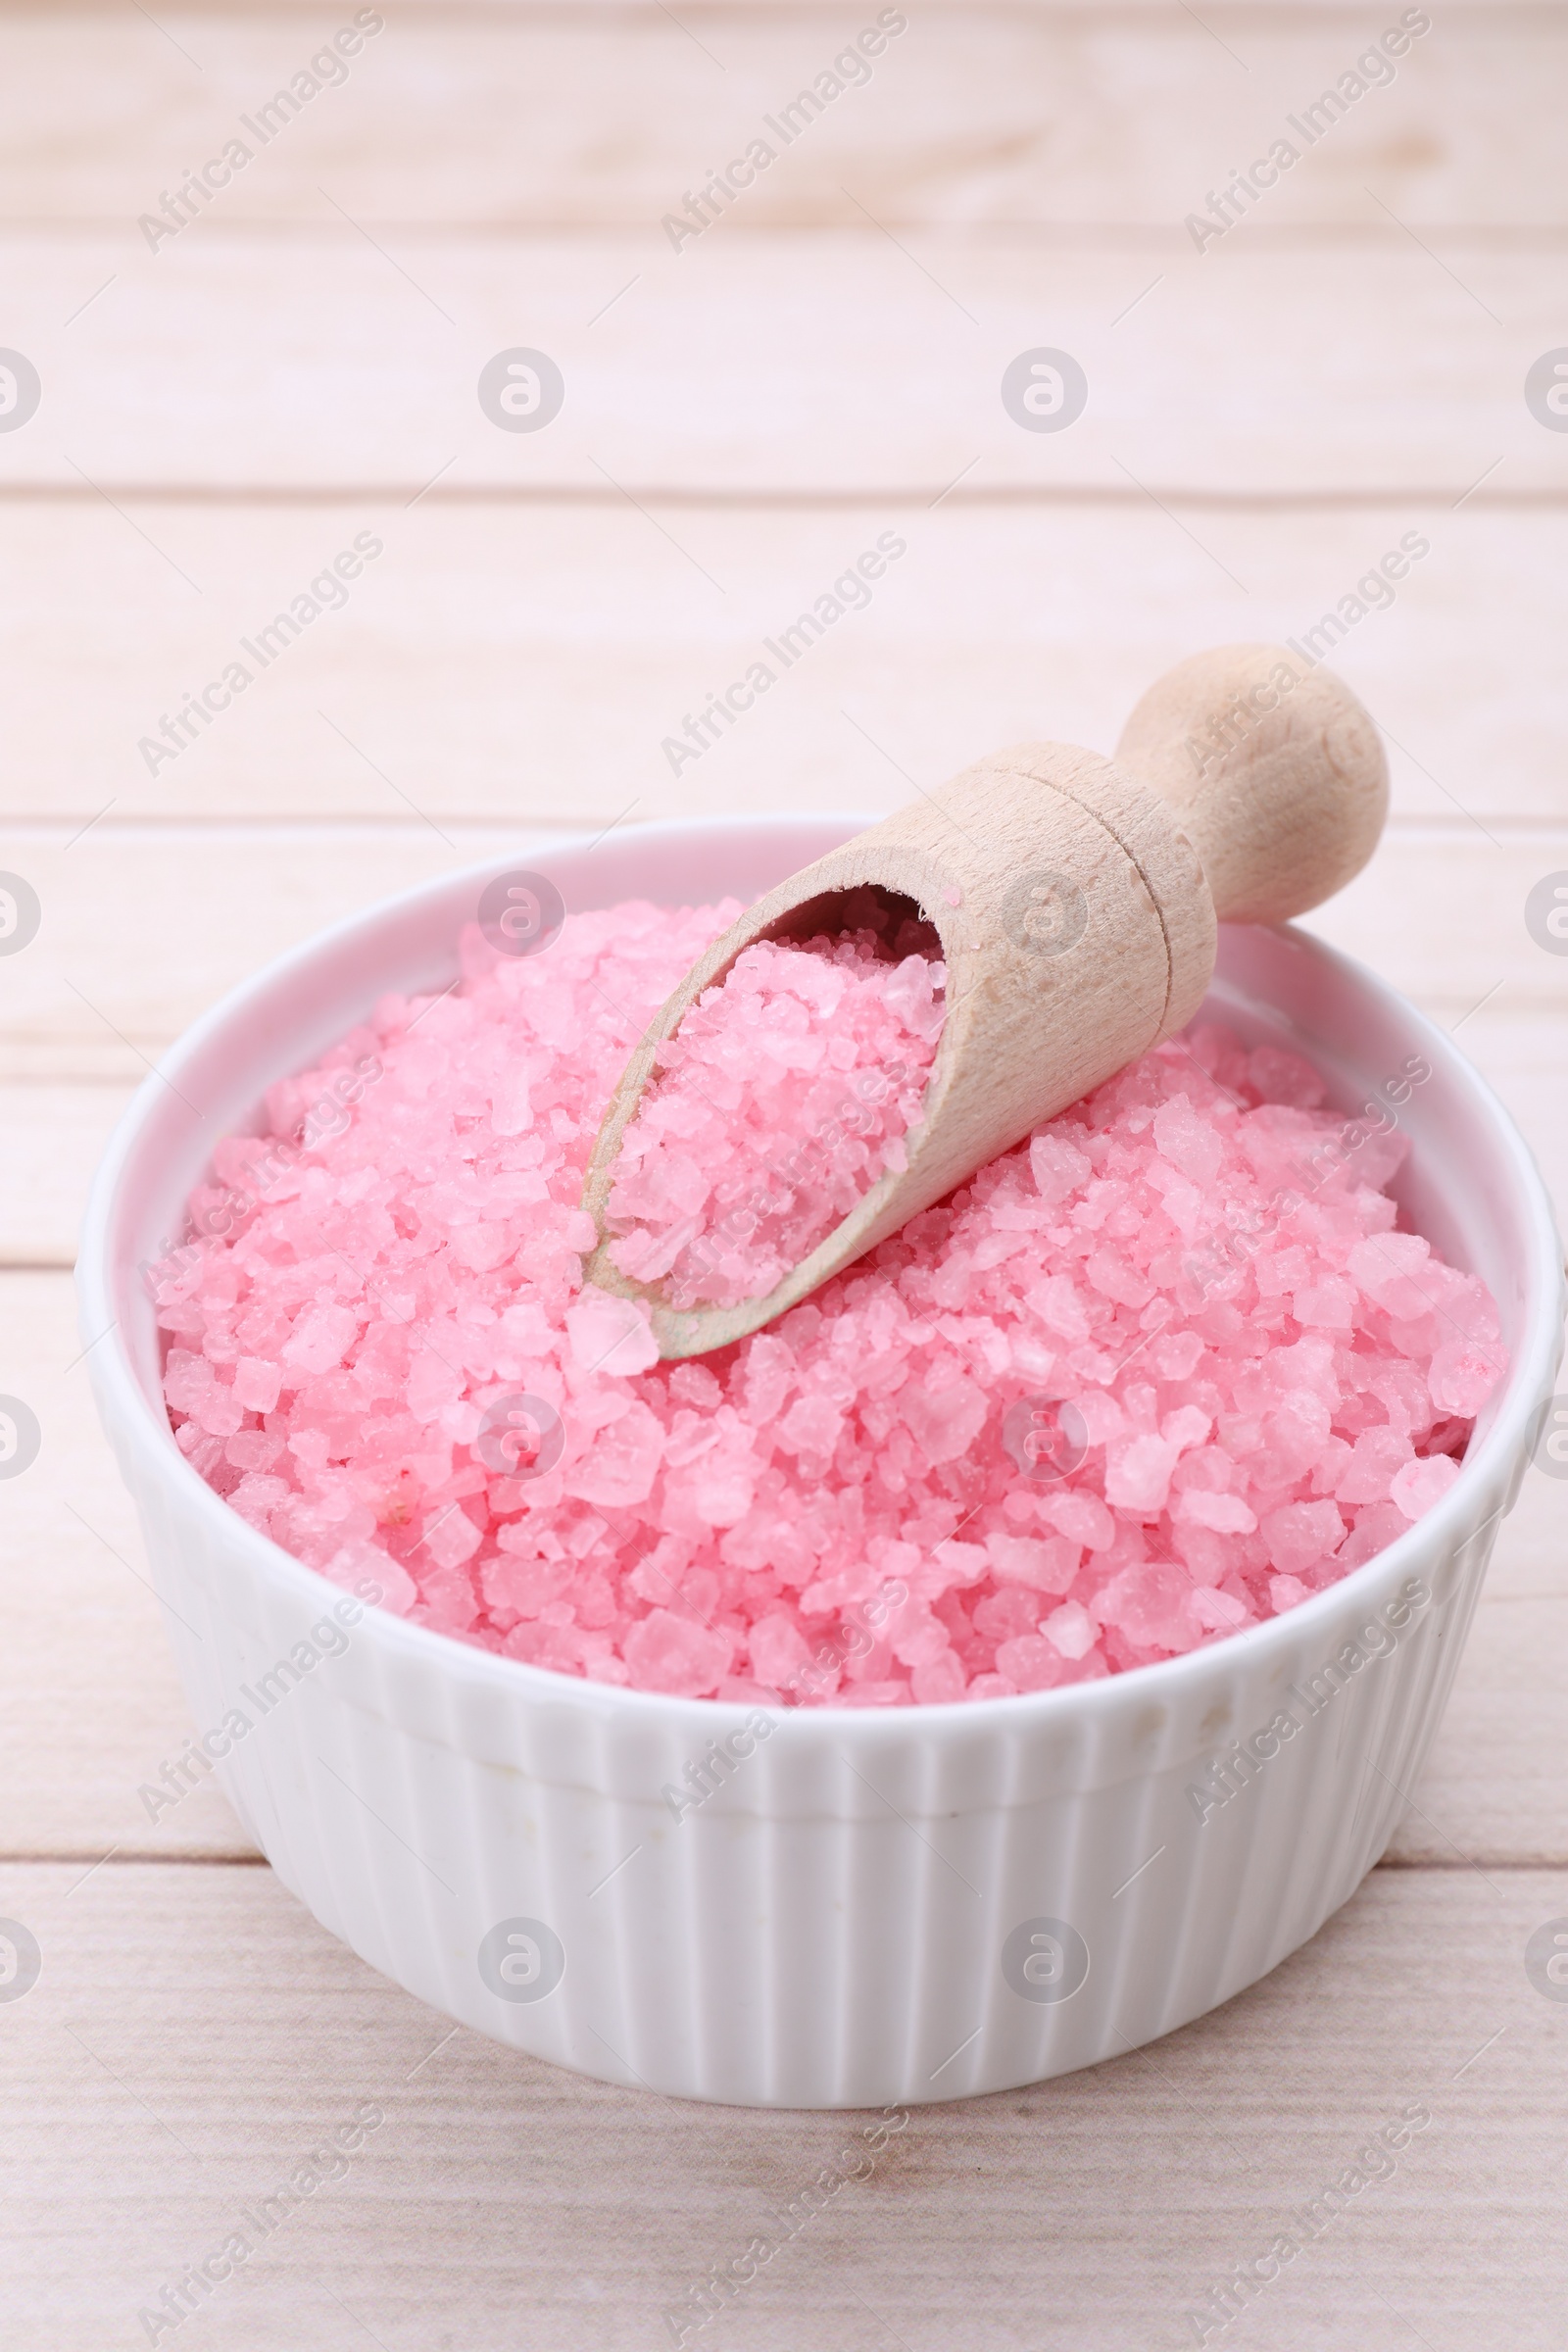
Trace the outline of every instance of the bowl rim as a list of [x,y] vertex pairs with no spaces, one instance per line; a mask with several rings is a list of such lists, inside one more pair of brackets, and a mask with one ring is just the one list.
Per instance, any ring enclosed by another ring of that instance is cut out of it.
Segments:
[[[1561,1351],[1563,1254],[1545,1183],[1511,1114],[1445,1030],[1355,958],[1293,925],[1269,926],[1342,974],[1412,1029],[1423,1052],[1462,1089],[1505,1154],[1523,1197],[1531,1260],[1525,1275],[1526,1316],[1491,1424],[1446,1493],[1400,1536],[1345,1577],[1282,1613],[1178,1655],[1057,1689],[981,1699],[882,1706],[787,1706],[652,1691],[559,1672],[492,1651],[368,1603],[359,1626],[400,1662],[439,1676],[458,1673],[506,1700],[536,1707],[570,1704],[612,1720],[668,1725],[695,1708],[708,1738],[760,1711],[797,1728],[819,1722],[823,1737],[871,1748],[901,1742],[914,1730],[1011,1736],[1080,1720],[1086,1731],[1116,1709],[1167,1695],[1173,1705],[1195,1686],[1263,1669],[1271,1649],[1293,1652],[1303,1637],[1345,1614],[1347,1602],[1473,1539],[1511,1506],[1511,1498],[1472,1528],[1466,1524],[1486,1488],[1508,1491],[1514,1459],[1527,1446]],[[98,1164],[84,1214],[76,1267],[80,1325],[103,1419],[172,1490],[178,1507],[207,1524],[216,1559],[237,1544],[254,1577],[318,1614],[346,1592],[251,1526],[194,1470],[141,1388],[112,1300],[115,1275],[109,1245],[120,1185],[168,1082],[279,982],[431,901],[514,864],[519,855],[584,855],[606,837],[535,828],[521,831],[510,848],[375,901],[310,934],[232,987],[182,1031],[125,1106]],[[854,830],[876,819],[831,810],[655,819],[626,829],[630,837],[667,841],[838,825]]]

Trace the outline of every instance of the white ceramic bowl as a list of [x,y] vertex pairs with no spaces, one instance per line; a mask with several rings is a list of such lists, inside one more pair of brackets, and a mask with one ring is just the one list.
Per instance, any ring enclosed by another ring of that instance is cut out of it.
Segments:
[[[752,897],[858,828],[851,819],[761,819],[655,825],[591,847],[540,846],[408,894],[329,931],[237,990],[188,1033],[138,1096],[113,1141],[91,1199],[79,1273],[84,1333],[103,1418],[138,1508],[190,1706],[203,1734],[236,1707],[255,1721],[219,1770],[237,1812],[288,1888],[368,1962],[463,2024],[591,2076],[704,2099],[803,2108],[952,2099],[1049,2077],[1134,2047],[1210,2009],[1275,1967],[1348,1898],[1386,1846],[1445,1704],[1499,1517],[1512,1504],[1558,1357],[1562,1262],[1544,1187],[1508,1116],[1444,1035],[1349,960],[1292,931],[1228,931],[1210,1006],[1248,1038],[1288,1040],[1315,1059],[1349,1111],[1417,1054],[1433,1070],[1398,1113],[1415,1145],[1399,1190],[1413,1224],[1494,1294],[1512,1362],[1447,1495],[1388,1551],[1283,1617],[1189,1656],[1083,1686],[971,1705],[787,1713],[707,1802],[675,1819],[660,1793],[746,1711],[567,1679],[469,1647],[373,1609],[262,1715],[257,1685],[343,1596],[233,1514],[176,1451],[160,1396],[160,1340],[138,1266],[181,1229],[182,1204],[220,1134],[249,1129],[265,1086],[307,1064],[388,990],[442,987],[456,974],[455,941],[489,877],[523,864],[547,869],[573,910],[643,895],[667,903]],[[1247,1739],[1225,1800],[1212,1762]]]

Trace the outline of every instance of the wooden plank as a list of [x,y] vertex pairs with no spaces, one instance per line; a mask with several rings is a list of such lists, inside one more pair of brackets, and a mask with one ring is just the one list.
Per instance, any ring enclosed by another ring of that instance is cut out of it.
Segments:
[[[1478,1006],[1515,1015],[1528,1009],[1545,1013],[1560,1026],[1568,978],[1562,957],[1544,950],[1526,928],[1526,902],[1535,885],[1551,873],[1568,869],[1568,842],[1560,831],[1507,831],[1493,844],[1456,826],[1450,830],[1402,830],[1387,835],[1372,863],[1338,897],[1302,919],[1304,927],[1365,962],[1452,1029],[1476,1017]],[[1560,1047],[1538,1037],[1536,1068],[1548,1068]]]
[[[877,14],[876,8],[614,10],[381,9],[386,26],[351,62],[346,81],[320,90],[266,138],[244,126],[352,15],[199,8],[108,14],[93,22],[93,73],[84,78],[76,12],[23,12],[8,28],[8,86],[17,93],[0,155],[0,215],[122,221],[128,249],[138,216],[237,134],[251,155],[199,220],[318,221],[330,217],[319,188],[365,223],[656,223],[707,172],[761,135],[776,153],[736,211],[752,226],[856,220],[855,197],[895,223],[926,220],[1179,224],[1225,172],[1251,159],[1362,56],[1381,25],[1363,13],[1237,8],[1217,2],[1199,17],[1165,6],[1031,10],[989,4],[915,11],[861,86],[847,88],[790,141],[765,129]],[[1452,9],[1400,61],[1393,83],[1367,91],[1280,180],[1262,217],[1285,228],[1303,222],[1366,223],[1369,180],[1396,212],[1419,222],[1564,222],[1563,133],[1550,97],[1561,69],[1561,16],[1548,8]]]
[[1466,1651],[1442,1729],[1388,1851],[1392,1861],[1486,1871],[1563,1859],[1560,1762],[1568,1733],[1568,1591],[1541,1597],[1507,1589],[1557,1569],[1564,1553],[1565,1518],[1562,1491],[1532,1471],[1520,1508],[1525,1524],[1509,1523],[1499,1542],[1496,1564],[1469,1634]]
[[60,1266],[72,1263],[77,1229],[90,1179],[114,1124],[130,1098],[124,1085],[54,1084],[0,1086],[0,1267]]
[[[1132,703],[1157,672],[1203,642],[1297,636],[1317,627],[1410,531],[1429,542],[1387,607],[1316,639],[1390,734],[1397,808],[1425,818],[1563,817],[1561,762],[1568,700],[1559,652],[1568,621],[1558,517],[1415,506],[1279,514],[1161,509],[1142,498],[1135,507],[1047,512],[874,504],[868,511],[680,508],[378,509],[173,504],[21,506],[6,515],[13,564],[29,588],[9,625],[0,806],[9,817],[58,819],[69,834],[99,818],[330,817],[560,822],[773,807],[884,808],[956,772],[988,748],[1040,735],[1109,749]],[[264,629],[365,530],[383,543],[336,608],[253,653]],[[775,681],[731,732],[697,758],[679,742],[687,718],[760,661]],[[811,641],[818,601],[885,532],[906,544],[868,597]],[[250,680],[176,755],[156,747],[165,721],[238,662]],[[0,863],[25,871],[26,849],[9,831]],[[812,617],[782,654],[771,650],[804,611]],[[101,823],[70,857],[90,857]]]
[[1554,1200],[1559,1230],[1568,1234],[1568,1096],[1562,1086],[1563,1016],[1560,1008],[1531,1012],[1515,1002],[1507,984],[1459,1027],[1456,1041],[1495,1091],[1529,1144]]
[[0,1392],[29,1403],[42,1428],[41,1451],[28,1471],[0,1485],[0,1577],[7,1630],[4,1702],[0,1718],[0,1851],[74,1855],[94,1863],[110,1848],[175,1855],[246,1854],[250,1847],[214,1784],[202,1782],[152,1824],[137,1789],[157,1777],[192,1734],[129,1499],[96,1420],[68,1276],[37,1272],[0,1274]]
[[[25,871],[48,910],[44,929],[4,970],[7,1027],[0,1039],[0,1077],[67,1075],[80,1056],[123,1081],[149,1066],[157,1053],[226,989],[321,924],[403,887],[509,849],[548,863],[548,836],[463,824],[444,842],[422,828],[115,828],[106,821],[70,850],[55,831],[0,836],[0,867]],[[1561,831],[1503,832],[1495,845],[1457,827],[1402,827],[1388,836],[1366,871],[1306,922],[1452,1024],[1486,998],[1510,1015],[1563,1013],[1568,960],[1544,952],[1524,928],[1526,895],[1543,876],[1568,869],[1568,840]],[[1539,1041],[1517,1079],[1521,1099],[1554,1049]],[[8,1039],[19,1040],[18,1068],[7,1067]],[[903,794],[865,795],[870,808]]]
[[[511,2352],[520,2334],[539,2352],[667,2342],[661,2314],[760,2233],[870,2118],[723,2110],[610,2090],[458,2031],[376,1977],[306,1919],[267,1871],[110,1866],[71,1894],[72,1870],[9,1867],[0,1878],[0,1903],[38,1936],[44,1969],[0,2034],[7,2305],[17,2339],[75,2352],[140,2339],[136,2317],[365,2106],[376,2117],[345,2173],[279,2219],[235,2276],[215,2286],[189,2338],[244,2352],[337,2352],[363,2334],[392,2352]],[[1413,2343],[1447,2352],[1504,2339],[1512,2352],[1556,2352],[1568,2265],[1557,2218],[1564,2010],[1533,1988],[1521,1961],[1531,1932],[1568,1909],[1568,1874],[1379,1871],[1315,1940],[1256,1988],[1159,2043],[1081,2075],[988,2099],[907,2111],[873,2169],[778,2250],[712,2329],[686,2339],[775,2352],[811,2344],[931,2352],[1025,2343],[1094,2352],[1197,2341],[1187,2314],[1352,2166],[1371,2133],[1404,2114],[1414,2127],[1251,2302],[1234,2336],[1266,2352]]]
[[[860,218],[827,233],[743,234],[720,222],[701,244],[673,254],[655,221],[616,233],[466,236],[389,227],[370,244],[338,219],[317,232],[202,220],[177,245],[151,255],[114,229],[6,231],[7,332],[43,377],[43,404],[25,428],[0,437],[0,490],[51,485],[87,499],[179,486],[356,489],[398,510],[438,475],[432,498],[570,488],[605,500],[664,490],[911,493],[923,507],[957,480],[957,500],[1106,490],[1125,500],[1189,492],[1393,495],[1449,506],[1485,475],[1480,501],[1568,494],[1564,442],[1525,406],[1526,370],[1562,340],[1556,248],[1465,243],[1421,225],[1422,242],[1268,241],[1247,223],[1200,255],[1177,221],[1151,243],[880,229]],[[563,371],[564,404],[544,430],[503,431],[479,406],[479,372],[498,351],[541,347]],[[1003,404],[1004,373],[1021,352],[1065,348],[1086,373],[1085,409],[1065,431],[1028,431]]]

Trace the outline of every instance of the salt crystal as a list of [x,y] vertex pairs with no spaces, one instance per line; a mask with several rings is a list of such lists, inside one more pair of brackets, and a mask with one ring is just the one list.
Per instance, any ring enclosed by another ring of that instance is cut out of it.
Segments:
[[1433,1355],[1428,1373],[1428,1386],[1434,1402],[1443,1412],[1472,1418],[1491,1394],[1507,1362],[1499,1342],[1487,1346],[1473,1341],[1445,1339]]
[[1143,1435],[1110,1446],[1106,1459],[1104,1492],[1107,1502],[1143,1514],[1156,1514],[1163,1509],[1179,1447],[1156,1435]]
[[808,1645],[793,1618],[782,1613],[760,1619],[752,1628],[750,1639],[750,1655],[754,1670],[760,1682],[781,1691],[792,1690],[800,1679],[809,1657]]
[[1365,1295],[1393,1315],[1406,1320],[1422,1316],[1433,1303],[1425,1280],[1432,1256],[1429,1244],[1419,1235],[1394,1233],[1358,1241],[1348,1254],[1348,1271]]
[[1082,1151],[1064,1135],[1049,1127],[1033,1138],[1030,1147],[1030,1160],[1036,1188],[1042,1199],[1052,1205],[1057,1204],[1085,1186],[1093,1173],[1093,1164]]
[[1291,1302],[1296,1321],[1303,1327],[1349,1331],[1353,1324],[1353,1292],[1348,1283],[1329,1277],[1297,1289]]
[[1019,1584],[1047,1593],[1065,1593],[1071,1587],[1081,1560],[1080,1546],[1059,1536],[1039,1540],[993,1534],[987,1538],[985,1553],[994,1577],[1003,1585]]
[[1459,1465],[1447,1455],[1411,1460],[1397,1472],[1391,1483],[1390,1499],[1408,1520],[1418,1519],[1442,1497],[1459,1475]]
[[565,1494],[610,1509],[624,1509],[647,1500],[652,1492],[664,1446],[664,1427],[650,1406],[639,1399],[606,1428],[600,1430],[585,1452],[564,1469],[561,1482]]
[[659,1346],[653,1335],[649,1311],[644,1304],[595,1289],[587,1292],[565,1314],[564,1321],[573,1365],[584,1373],[602,1372],[623,1378],[646,1370],[659,1359]]
[[1170,1565],[1126,1567],[1110,1577],[1095,1597],[1093,1612],[1101,1624],[1114,1626],[1140,1646],[1182,1651],[1193,1646],[1197,1623],[1191,1609],[1195,1587],[1183,1570]]
[[1335,1489],[1337,1498],[1356,1505],[1388,1500],[1393,1477],[1411,1459],[1412,1447],[1408,1436],[1387,1425],[1366,1431],[1354,1441],[1351,1458]]
[[320,1374],[337,1368],[358,1333],[360,1319],[350,1307],[326,1305],[310,1307],[302,1311],[282,1351],[284,1365],[308,1374]]
[[1156,1112],[1152,1124],[1153,1138],[1161,1155],[1196,1184],[1206,1187],[1216,1175],[1224,1155],[1224,1141],[1213,1125],[1198,1116],[1185,1095],[1163,1104]]
[[233,1390],[237,1401],[248,1410],[265,1416],[275,1408],[282,1384],[284,1370],[280,1364],[243,1355],[236,1363]]
[[925,1704],[952,1703],[965,1698],[967,1680],[961,1663],[950,1647],[933,1658],[915,1665],[910,1675],[910,1690],[914,1702]]
[[1221,1588],[1198,1585],[1188,1597],[1187,1605],[1195,1621],[1206,1631],[1223,1634],[1234,1632],[1249,1621],[1250,1613],[1246,1603],[1237,1595]]
[[1041,1630],[1064,1657],[1075,1660],[1083,1657],[1095,1645],[1097,1627],[1082,1604],[1067,1600],[1041,1621]]
[[934,1382],[912,1383],[901,1394],[898,1406],[926,1461],[935,1466],[955,1461],[966,1455],[985,1425],[990,1408],[984,1390],[948,1361],[939,1358],[938,1371],[951,1375]]
[[1253,1511],[1241,1495],[1225,1493],[1212,1493],[1198,1489],[1187,1489],[1180,1494],[1171,1513],[1174,1519],[1214,1532],[1240,1535],[1251,1533],[1258,1525]]
[[1348,1569],[1363,1564],[1406,1532],[1410,1523],[1407,1515],[1391,1500],[1368,1506],[1359,1513],[1355,1525],[1335,1555],[1336,1564]]
[[1326,1500],[1296,1500],[1267,1515],[1261,1531],[1271,1564],[1283,1574],[1296,1577],[1333,1555],[1346,1536],[1346,1522],[1334,1501]]
[[455,1569],[472,1556],[482,1542],[482,1532],[459,1504],[448,1506],[424,1528],[419,1544],[427,1555],[439,1568]]
[[1309,1062],[1287,1050],[1263,1044],[1247,1055],[1247,1082],[1264,1102],[1296,1105],[1314,1108],[1325,1101],[1326,1089],[1323,1080]]
[[635,1680],[645,1689],[691,1696],[708,1695],[728,1669],[735,1645],[732,1639],[668,1609],[656,1607],[630,1627],[623,1642],[623,1652]]
[[1039,1633],[1015,1637],[1001,1643],[997,1651],[998,1668],[1006,1675],[1015,1690],[1038,1690],[1051,1689],[1071,1679],[1068,1660],[1054,1643]]

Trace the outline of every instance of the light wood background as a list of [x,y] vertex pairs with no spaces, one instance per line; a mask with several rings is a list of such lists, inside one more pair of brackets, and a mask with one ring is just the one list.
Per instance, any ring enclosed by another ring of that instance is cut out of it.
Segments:
[[[0,340],[38,367],[43,404],[0,448],[4,539],[0,862],[39,892],[40,935],[0,966],[0,1385],[39,1413],[43,1454],[0,1493],[0,1906],[42,1944],[39,1984],[0,2009],[0,2316],[9,2342],[83,2352],[147,2341],[136,2316],[367,2098],[385,2112],[364,2154],[163,2343],[277,2352],[624,2352],[669,2342],[660,2315],[832,2156],[834,2119],[711,2111],[609,2091],[454,2032],[337,1947],[278,1887],[209,1788],[149,1826],[135,1790],[189,1735],[129,1508],[91,1412],[69,1274],[85,1183],[112,1122],[161,1049],[224,987],[329,917],[538,829],[780,805],[885,809],[1001,742],[1043,733],[1106,748],[1147,678],[1203,641],[1299,632],[1411,530],[1431,551],[1335,657],[1395,744],[1395,821],[1373,867],[1314,922],[1460,1032],[1568,1196],[1567,967],[1526,933],[1526,893],[1568,862],[1563,664],[1568,443],[1526,409],[1525,369],[1568,338],[1567,17],[1558,5],[1435,5],[1433,27],[1244,221],[1199,256],[1181,223],[1401,13],[1289,0],[907,5],[908,28],[721,220],[676,255],[659,221],[877,11],[760,0],[407,6],[180,235],[150,251],[135,222],[354,16],[353,7],[106,4],[0,11]],[[1568,2330],[1568,2013],[1526,1979],[1526,1938],[1568,1908],[1568,1489],[1534,1470],[1504,1531],[1448,1717],[1389,1858],[1313,1945],[1218,2015],[1118,2063],[1018,2094],[917,2112],[875,2176],[815,2222],[700,2342],[714,2352],[1133,2352],[1197,2340],[1183,2315],[1409,2100],[1431,2125],[1217,2341],[1255,2352],[1560,2347]],[[908,555],[719,747],[672,778],[661,738],[888,527]],[[197,745],[149,775],[137,742],[364,529],[384,553]],[[1091,400],[1067,432],[1024,433],[999,401],[1004,364],[1042,344],[1080,358]],[[544,432],[500,432],[474,397],[482,363],[519,344],[557,358],[567,402]]]

